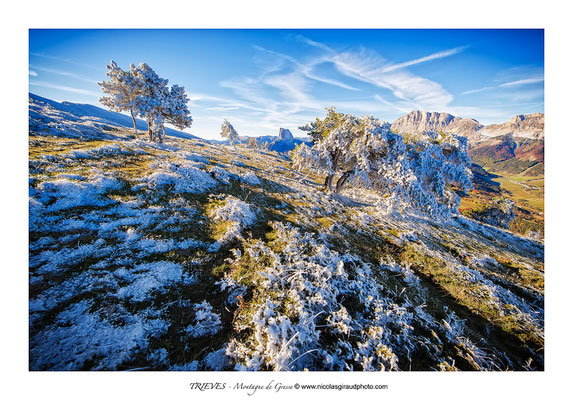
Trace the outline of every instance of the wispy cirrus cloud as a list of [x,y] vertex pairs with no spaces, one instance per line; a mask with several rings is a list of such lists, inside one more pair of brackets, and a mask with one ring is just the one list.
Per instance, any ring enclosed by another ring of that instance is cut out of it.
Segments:
[[306,37],[302,35],[296,35],[295,37],[297,40],[302,42],[310,46],[324,51],[328,53],[331,53],[335,51],[330,47],[324,44],[317,42]]
[[498,86],[485,86],[487,87],[482,87],[482,88],[465,91],[461,93],[463,95],[477,93],[492,89],[496,88]]
[[514,81],[513,81],[501,84],[497,87],[514,87],[523,85],[536,83],[543,82],[545,78],[541,77],[537,77],[533,78],[522,79]]
[[[279,59],[291,64],[291,66],[306,77],[313,80],[353,91],[358,91],[359,89],[335,79],[322,76],[315,72],[315,67],[324,61],[322,57],[309,60],[311,61],[301,62],[288,55],[264,48],[258,45],[253,45],[253,48],[259,51],[273,56]],[[267,75],[278,70],[279,66],[277,64],[272,68],[265,71],[263,75]],[[313,43],[317,43],[310,41]]]
[[384,72],[388,72],[400,69],[419,64],[430,61],[452,56],[461,52],[470,46],[467,45],[465,46],[461,46],[454,48],[434,53],[427,56],[423,57],[417,59],[396,64],[390,66],[385,69]]
[[251,104],[233,99],[225,98],[224,97],[208,95],[203,93],[198,93],[192,92],[187,94],[190,100],[191,106],[197,106],[201,103],[210,104],[214,103],[217,104],[213,106],[209,106],[204,109],[212,111],[212,109],[217,107],[229,109],[231,108],[238,109],[244,109],[257,112],[261,112],[265,111],[265,110]]
[[101,93],[96,92],[63,85],[52,84],[52,83],[41,81],[34,81],[30,82],[30,86],[36,86],[50,88],[72,93],[82,94],[91,96],[100,97]]
[[463,95],[472,94],[495,89],[515,89],[520,88],[523,86],[536,84],[544,82],[543,69],[524,66],[515,67],[505,70],[499,71],[493,80],[492,84],[479,88],[465,91],[461,93]]
[[30,56],[38,57],[51,60],[67,63],[73,64],[79,66],[86,67],[97,71],[102,72],[104,69],[100,67],[96,67],[92,65],[77,62],[70,58],[59,57],[44,53],[34,52],[30,52]]
[[218,106],[214,107],[206,108],[207,111],[214,111],[219,112],[228,111],[232,111],[240,109],[240,107],[236,106],[227,107],[223,106]]
[[400,100],[401,107],[431,109],[442,108],[453,100],[453,96],[438,83],[414,74],[404,69],[405,67],[397,68],[385,59],[372,51],[363,48],[358,51],[347,51],[338,53],[332,57],[332,61],[340,72],[351,77],[391,91],[394,96]]
[[29,76],[38,76],[37,72],[36,72],[33,70],[29,70]]
[[[64,70],[60,69],[48,68],[32,64],[30,64],[30,67],[37,71],[41,71],[62,76],[69,77],[74,79],[96,84],[97,80],[87,78],[84,76]],[[35,76],[37,76],[37,72],[36,74]]]

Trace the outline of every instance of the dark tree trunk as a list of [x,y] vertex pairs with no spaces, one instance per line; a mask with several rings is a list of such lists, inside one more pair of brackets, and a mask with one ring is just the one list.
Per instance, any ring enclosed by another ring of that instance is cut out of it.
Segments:
[[330,157],[332,165],[332,171],[335,171],[334,172],[326,177],[323,188],[326,192],[331,192],[331,188],[333,179],[336,172],[337,165],[339,160],[340,152],[338,148],[337,147],[330,155]]
[[350,176],[351,175],[351,171],[345,171],[342,175],[338,180],[335,188],[335,192],[338,193],[341,189],[347,180]]
[[154,141],[154,134],[153,129],[152,129],[150,124],[148,124],[148,133],[149,141],[152,142]]
[[139,137],[137,129],[136,120],[133,111],[133,109],[130,109],[132,120],[133,120],[134,130],[136,136],[139,140]]
[[336,170],[339,159],[340,154],[340,150],[338,148],[332,153],[331,154],[332,169],[336,174]]
[[326,176],[323,188],[324,191],[329,192],[331,191],[331,186],[334,175],[333,174]]

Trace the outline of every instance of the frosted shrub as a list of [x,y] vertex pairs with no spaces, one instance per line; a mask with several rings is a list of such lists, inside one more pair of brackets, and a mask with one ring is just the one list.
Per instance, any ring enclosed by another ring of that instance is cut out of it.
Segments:
[[221,131],[220,135],[224,138],[228,139],[230,144],[234,146],[238,142],[239,136],[237,132],[227,119],[225,119],[221,127]]
[[388,125],[370,116],[364,116],[359,119],[351,115],[336,113],[332,107],[323,121],[319,120],[307,129],[313,138],[313,147],[302,144],[292,151],[293,168],[300,170],[310,169],[325,176],[323,190],[338,192],[347,184],[377,191],[380,196],[379,206],[387,212],[397,209],[412,208],[438,218],[447,218],[457,211],[459,198],[450,187],[455,186],[464,192],[472,187],[471,182],[470,160],[467,154],[467,142],[465,138],[448,134],[412,136],[405,137],[391,132]]
[[213,312],[212,306],[206,301],[194,305],[196,323],[188,326],[185,331],[188,334],[193,337],[211,336],[219,332],[222,328],[221,322],[219,314]]
[[251,225],[255,222],[257,217],[255,209],[253,206],[238,199],[228,195],[224,203],[214,209],[210,210],[209,215],[215,222],[227,222],[229,225],[222,240],[225,241],[234,237],[238,237],[244,228]]
[[[344,370],[361,369],[365,370],[398,369],[399,354],[406,356],[417,347],[417,339],[412,333],[412,324],[417,315],[383,296],[382,289],[374,280],[371,267],[350,254],[343,255],[331,250],[309,233],[303,233],[287,225],[272,223],[276,239],[270,248],[259,240],[244,240],[245,251],[236,254],[233,271],[240,270],[241,263],[246,263],[256,274],[252,283],[253,301],[238,311],[234,324],[235,331],[249,334],[236,336],[227,346],[226,354],[235,364],[237,369],[260,370],[301,370],[305,368],[316,370]],[[354,310],[350,311],[342,302],[350,301]],[[251,264],[251,260],[257,260],[256,266]],[[324,342],[323,337],[330,338]]]

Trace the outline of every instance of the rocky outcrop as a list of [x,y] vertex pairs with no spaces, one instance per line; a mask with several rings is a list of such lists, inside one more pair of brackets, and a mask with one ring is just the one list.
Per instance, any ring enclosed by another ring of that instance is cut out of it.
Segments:
[[504,136],[510,134],[516,138],[530,139],[539,140],[544,138],[544,113],[538,113],[513,116],[510,120],[504,123],[484,126],[474,119],[456,117],[447,113],[420,111],[413,111],[397,119],[391,126],[392,130],[399,133],[415,133],[436,132],[443,131],[466,137],[470,143],[475,143],[486,140],[490,138]]
[[535,114],[521,115],[516,115],[506,122],[501,124],[495,124],[489,125],[480,130],[479,133],[484,139],[487,138],[500,136],[510,134],[516,138],[532,139],[539,140],[544,138],[544,113],[533,113]]
[[290,141],[294,139],[294,137],[290,131],[289,129],[280,128],[279,131],[279,135],[278,140],[283,141]]
[[514,209],[514,202],[505,198],[499,198],[484,206],[480,210],[480,208],[475,209],[470,212],[470,217],[484,223],[508,229],[511,221],[515,218]]
[[398,133],[415,133],[436,132],[443,131],[466,137],[471,141],[478,139],[479,135],[477,132],[484,127],[477,121],[473,119],[456,117],[448,113],[444,113],[421,111],[413,111],[408,114],[401,117],[391,124],[391,130]]
[[[278,136],[272,136],[244,137],[240,140],[245,143],[250,143],[248,147],[256,147],[280,153],[286,153],[294,149],[299,144],[307,142],[306,140],[299,138],[295,138],[289,129],[281,128],[279,130]],[[256,140],[256,146],[254,145]]]

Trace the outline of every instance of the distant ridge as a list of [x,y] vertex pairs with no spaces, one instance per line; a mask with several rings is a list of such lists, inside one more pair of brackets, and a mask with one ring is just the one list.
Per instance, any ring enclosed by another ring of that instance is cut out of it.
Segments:
[[414,111],[397,119],[391,126],[392,130],[399,133],[418,133],[446,131],[468,138],[469,148],[468,152],[472,160],[479,165],[492,171],[503,171],[513,174],[540,175],[544,173],[544,113],[538,113],[514,116],[504,123],[484,126],[474,119],[456,117],[446,113],[419,111]]
[[511,134],[515,137],[540,140],[544,138],[544,113],[534,113],[532,114],[514,116],[507,122],[500,124],[492,124],[485,127],[478,132],[483,137],[494,137]]
[[499,124],[492,124],[485,126],[474,119],[457,117],[447,113],[420,111],[413,111],[395,120],[391,125],[392,130],[399,133],[419,133],[444,131],[467,137],[470,143],[474,143],[492,138],[510,134],[516,138],[531,139],[539,140],[544,138],[544,113],[538,113],[513,116],[509,121]]
[[479,132],[484,126],[474,119],[456,117],[448,113],[444,113],[421,111],[413,111],[399,118],[391,125],[391,130],[400,133],[420,133],[446,131],[458,135],[464,136],[471,140],[476,140],[479,136]]

